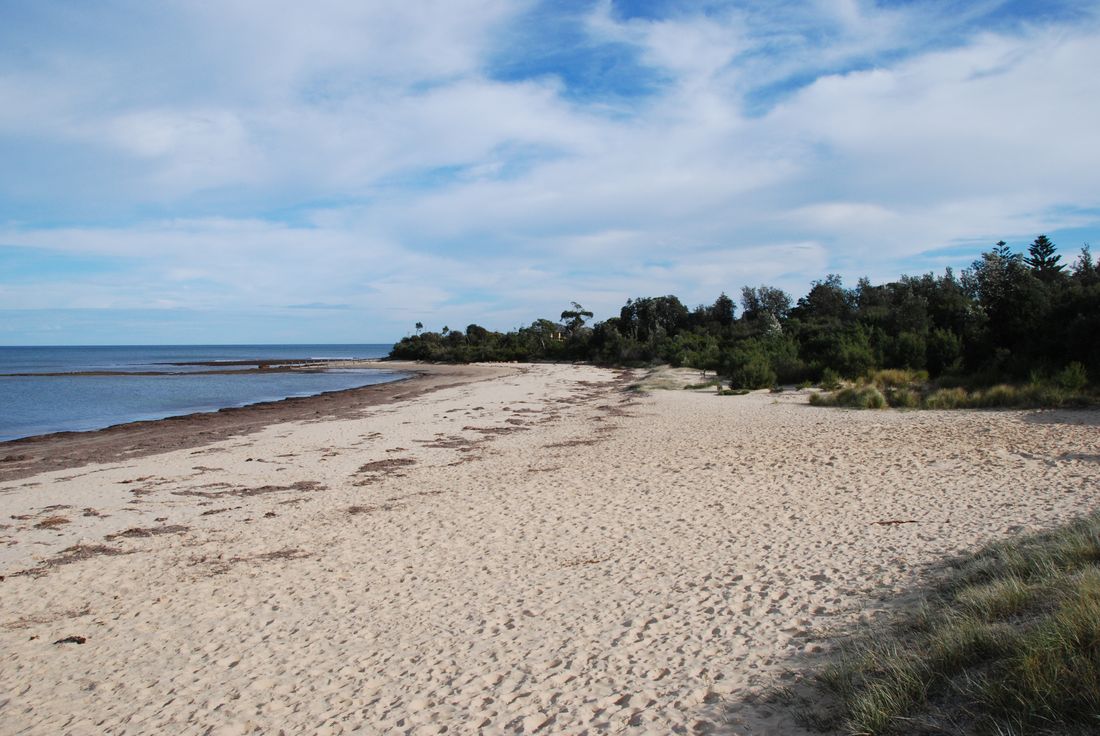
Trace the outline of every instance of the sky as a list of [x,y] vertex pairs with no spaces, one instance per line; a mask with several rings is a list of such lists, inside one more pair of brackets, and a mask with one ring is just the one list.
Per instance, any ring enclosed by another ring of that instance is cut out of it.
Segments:
[[630,297],[674,294],[691,307],[760,283],[784,288],[796,298],[829,273],[875,281],[966,266],[1001,238],[1020,252],[1041,232],[1050,236],[1070,263],[1086,241],[1100,241],[1100,1],[1001,1],[443,0],[218,0],[0,0],[0,345],[187,343],[390,342],[414,331],[414,325],[510,329],[558,314],[574,300],[606,319]]

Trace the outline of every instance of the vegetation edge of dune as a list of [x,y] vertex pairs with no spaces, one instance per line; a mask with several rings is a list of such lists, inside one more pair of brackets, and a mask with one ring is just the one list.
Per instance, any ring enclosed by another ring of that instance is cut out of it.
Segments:
[[999,384],[982,388],[972,388],[929,381],[926,372],[887,370],[874,372],[854,383],[811,395],[809,401],[816,406],[864,409],[881,409],[886,408],[943,410],[956,409],[986,409],[1082,408],[1095,405],[1098,399],[1087,390],[1084,367],[1078,363],[1072,363],[1054,376],[1033,375],[1029,382],[1021,384]]
[[815,695],[802,697],[804,724],[820,729],[862,734],[933,733],[1043,734],[1094,734],[1100,719],[1100,511],[1051,531],[1014,538],[987,546],[975,554],[954,559],[940,572],[940,580],[925,592],[923,602],[892,615],[889,622],[860,630],[842,645],[838,658],[810,676]]

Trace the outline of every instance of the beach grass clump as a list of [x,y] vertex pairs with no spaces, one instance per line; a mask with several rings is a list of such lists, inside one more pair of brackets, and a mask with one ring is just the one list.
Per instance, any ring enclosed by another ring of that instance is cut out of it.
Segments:
[[949,388],[942,388],[934,390],[923,399],[922,404],[923,408],[946,410],[964,408],[966,404],[968,397],[966,390],[961,387],[953,387]]
[[1087,396],[1067,391],[1054,383],[1033,383],[1022,385],[998,384],[983,390],[979,389],[968,393],[962,402],[962,408],[1056,408],[1088,405],[1091,401]]
[[803,715],[807,723],[852,733],[875,734],[945,733],[1010,734],[1096,734],[1100,718],[1100,516],[1099,512],[1054,531],[1007,540],[951,562],[940,572],[940,581],[925,592],[923,604],[895,613],[890,622],[856,632],[842,649],[841,656],[814,676],[815,704]]
[[884,395],[889,406],[896,408],[900,408],[913,409],[920,408],[922,400],[922,396],[919,390],[906,386],[900,386],[884,389]]
[[929,379],[927,371],[920,371],[905,369],[882,369],[872,373],[869,378],[869,382],[884,389],[907,387],[926,384]]
[[984,391],[974,392],[969,398],[969,403],[981,408],[1003,408],[1017,406],[1024,400],[1025,390],[1006,384],[998,384]]
[[699,390],[713,388],[721,383],[720,379],[716,378],[711,380],[697,383],[693,383],[683,386],[683,390]]
[[717,395],[722,396],[738,396],[750,394],[750,389],[744,388],[732,388],[730,389],[721,389],[717,391]]
[[885,396],[876,386],[870,385],[849,386],[832,393],[817,393],[810,396],[810,403],[816,406],[830,406],[863,409],[879,409],[886,408],[888,404]]

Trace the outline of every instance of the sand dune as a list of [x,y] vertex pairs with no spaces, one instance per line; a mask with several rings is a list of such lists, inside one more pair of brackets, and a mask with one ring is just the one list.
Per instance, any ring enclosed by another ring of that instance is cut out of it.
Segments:
[[1100,412],[859,412],[812,408],[801,393],[725,397],[685,391],[623,392],[629,375],[590,366],[512,366],[495,377],[337,416],[279,423],[202,446],[34,475],[0,483],[0,733],[160,733],[798,733],[790,714],[753,698],[829,648],[829,629],[874,610],[879,599],[908,589],[926,563],[1016,531],[1044,527],[1095,508],[1100,492]]

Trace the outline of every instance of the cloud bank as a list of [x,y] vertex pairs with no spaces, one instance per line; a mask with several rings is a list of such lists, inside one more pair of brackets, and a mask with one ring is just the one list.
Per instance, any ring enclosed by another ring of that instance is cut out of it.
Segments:
[[997,238],[1022,243],[1048,231],[1069,257],[1100,225],[1100,76],[1100,19],[1092,4],[957,3],[781,2],[636,3],[464,0],[387,3],[143,3],[118,0],[90,6],[45,2],[0,9],[0,304],[2,343],[172,341],[389,341],[408,332],[414,324],[508,328],[557,312],[574,299],[606,318],[628,297],[673,293],[694,304],[748,284],[771,283],[798,293],[829,272],[883,279],[965,264]]

